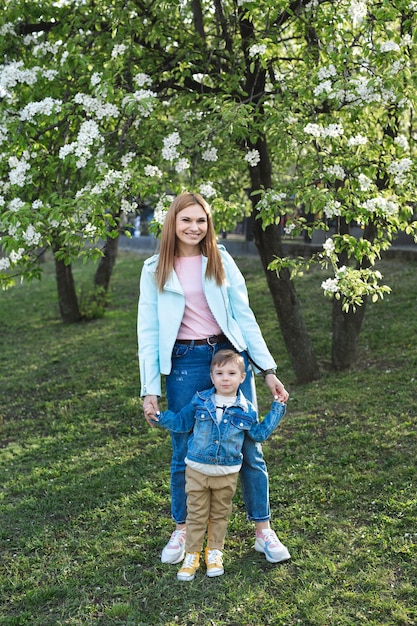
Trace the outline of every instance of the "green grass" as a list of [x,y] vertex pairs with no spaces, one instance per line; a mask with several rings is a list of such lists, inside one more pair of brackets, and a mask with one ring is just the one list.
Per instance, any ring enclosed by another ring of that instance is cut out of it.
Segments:
[[[297,288],[322,369],[322,380],[298,387],[286,354],[258,259],[238,259],[248,282],[252,305],[279,365],[279,373],[291,392],[287,416],[264,448],[270,476],[273,525],[294,556],[289,563],[275,567],[253,550],[253,527],[246,519],[240,491],[236,495],[225,551],[225,576],[209,580],[201,570],[191,584],[176,581],[177,566],[162,565],[158,555],[172,529],[169,502],[169,437],[166,431],[147,428],[141,409],[136,348],[136,311],[141,258],[122,252],[115,269],[109,310],[103,319],[75,326],[63,325],[59,319],[53,268],[47,261],[42,282],[23,285],[1,294],[0,409],[0,625],[56,626],[61,625],[274,626],[409,626],[417,623],[417,571],[416,422],[417,322],[415,262],[386,260],[380,269],[394,290],[388,298],[368,308],[355,368],[336,376],[328,367],[331,338],[330,303],[320,295],[320,271],[298,280]],[[95,268],[80,264],[75,267],[77,285],[88,290]],[[260,404],[265,411],[270,401],[262,380],[258,384]]]

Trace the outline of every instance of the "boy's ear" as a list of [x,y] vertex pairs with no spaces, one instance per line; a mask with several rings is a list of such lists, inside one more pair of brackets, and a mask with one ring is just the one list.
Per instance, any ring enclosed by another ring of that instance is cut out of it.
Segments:
[[246,376],[246,372],[243,372],[242,374],[242,378],[241,382],[243,382],[245,380]]

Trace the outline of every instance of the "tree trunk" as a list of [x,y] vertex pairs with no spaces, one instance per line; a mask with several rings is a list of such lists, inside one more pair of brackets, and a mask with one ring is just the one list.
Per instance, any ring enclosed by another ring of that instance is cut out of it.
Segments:
[[79,322],[81,319],[72,271],[72,265],[65,265],[64,261],[57,259],[54,255],[59,308],[62,321],[65,323],[72,323]]
[[357,346],[360,333],[365,314],[366,306],[366,300],[356,311],[350,310],[347,313],[342,310],[342,301],[334,299],[333,303],[332,318],[332,329],[333,333],[332,340],[332,366],[335,370],[340,371],[348,368],[355,362],[357,354]]
[[[283,337],[298,383],[304,384],[320,378],[319,369],[309,335],[305,324],[300,305],[294,286],[287,269],[282,270],[279,274],[268,269],[268,265],[276,257],[283,257],[280,227],[275,225],[268,226],[264,231],[260,219],[255,219],[256,205],[259,199],[258,195],[251,195],[254,210],[252,214],[255,243],[259,253]],[[272,188],[270,159],[265,138],[258,140],[255,146],[260,155],[260,163],[254,167],[250,167],[251,187],[253,191],[263,188]]]
[[119,236],[115,237],[116,238],[107,237],[103,250],[104,255],[99,261],[94,278],[94,284],[95,288],[100,287],[107,293],[112,273],[117,256],[119,241]]
[[270,226],[263,230],[259,220],[255,221],[255,242],[259,252],[272,298],[284,341],[299,384],[304,384],[320,378],[319,369],[311,342],[304,320],[297,295],[287,269],[282,270],[279,275],[275,272],[267,269],[269,263],[277,256],[283,256],[282,251],[280,231],[279,226]]
[[[364,298],[363,303],[356,311],[351,310],[347,313],[342,310],[342,301],[334,299],[332,311],[332,366],[335,370],[339,371],[347,369],[355,362],[357,354],[357,345],[366,311],[366,298]],[[350,226],[344,220],[339,219],[336,231],[340,234],[349,234],[350,230]],[[371,222],[366,228],[363,234],[364,238],[372,241],[375,235],[374,226]],[[339,265],[348,265],[348,259],[346,252],[340,256]]]
[[[253,228],[254,238],[262,263],[283,337],[298,383],[303,384],[319,378],[320,374],[311,341],[306,328],[299,301],[287,270],[282,270],[279,275],[267,268],[274,257],[283,257],[280,227],[273,225],[263,230],[260,220],[256,219],[256,205],[259,200],[259,194],[253,193],[263,189],[272,189],[271,162],[265,135],[259,135],[255,144],[247,137],[244,149],[257,149],[260,159],[258,165],[249,167],[249,173],[251,181],[251,198],[253,207],[251,224]],[[256,114],[259,122],[263,117],[264,112],[261,97],[265,90],[266,78],[265,69],[257,62],[252,70],[252,60],[248,52],[254,33],[254,26],[244,15],[244,11],[241,11],[239,22],[242,44],[246,59],[246,67],[244,91],[252,103],[257,103]]]

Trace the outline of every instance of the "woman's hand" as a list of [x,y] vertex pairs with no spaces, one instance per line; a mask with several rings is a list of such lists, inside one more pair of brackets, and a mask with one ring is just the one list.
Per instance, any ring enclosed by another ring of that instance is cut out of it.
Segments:
[[155,414],[159,412],[158,400],[158,396],[152,395],[148,395],[143,397],[143,409],[145,418],[148,423],[151,427],[155,427],[155,422],[154,418]]
[[275,399],[283,403],[288,402],[289,394],[280,380],[276,376],[276,375],[272,373],[268,373],[265,377],[265,382],[271,391],[271,392]]

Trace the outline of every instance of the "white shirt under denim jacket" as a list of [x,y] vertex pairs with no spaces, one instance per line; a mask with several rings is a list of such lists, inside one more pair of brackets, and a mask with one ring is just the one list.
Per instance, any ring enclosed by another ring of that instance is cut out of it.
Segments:
[[[160,255],[153,255],[144,262],[140,282],[140,293],[138,311],[138,328],[139,358],[141,385],[141,395],[161,395],[161,374],[169,375],[172,365],[171,356],[184,313],[185,305],[185,297],[177,275],[173,270],[162,291],[159,291],[155,279],[155,273]],[[207,260],[203,255],[202,264],[202,286],[208,305],[220,328],[237,351],[242,352],[246,350],[255,363],[263,370],[276,369],[276,364],[267,347],[258,324],[250,307],[247,290],[244,278],[232,257],[222,245],[218,245],[224,264],[226,279],[223,285],[219,286],[214,279],[207,279],[205,275]]]
[[160,412],[158,425],[166,428],[173,432],[184,433],[192,431],[188,441],[187,459],[194,462],[210,465],[214,464],[231,466],[235,465],[237,472],[242,462],[242,448],[246,434],[256,442],[264,442],[275,429],[286,412],[286,405],[278,401],[273,402],[270,410],[261,423],[252,402],[248,401],[239,389],[235,404],[225,408],[223,416],[219,423],[216,417],[216,408],[214,400],[215,387],[196,393],[190,403],[177,414],[171,411]]

